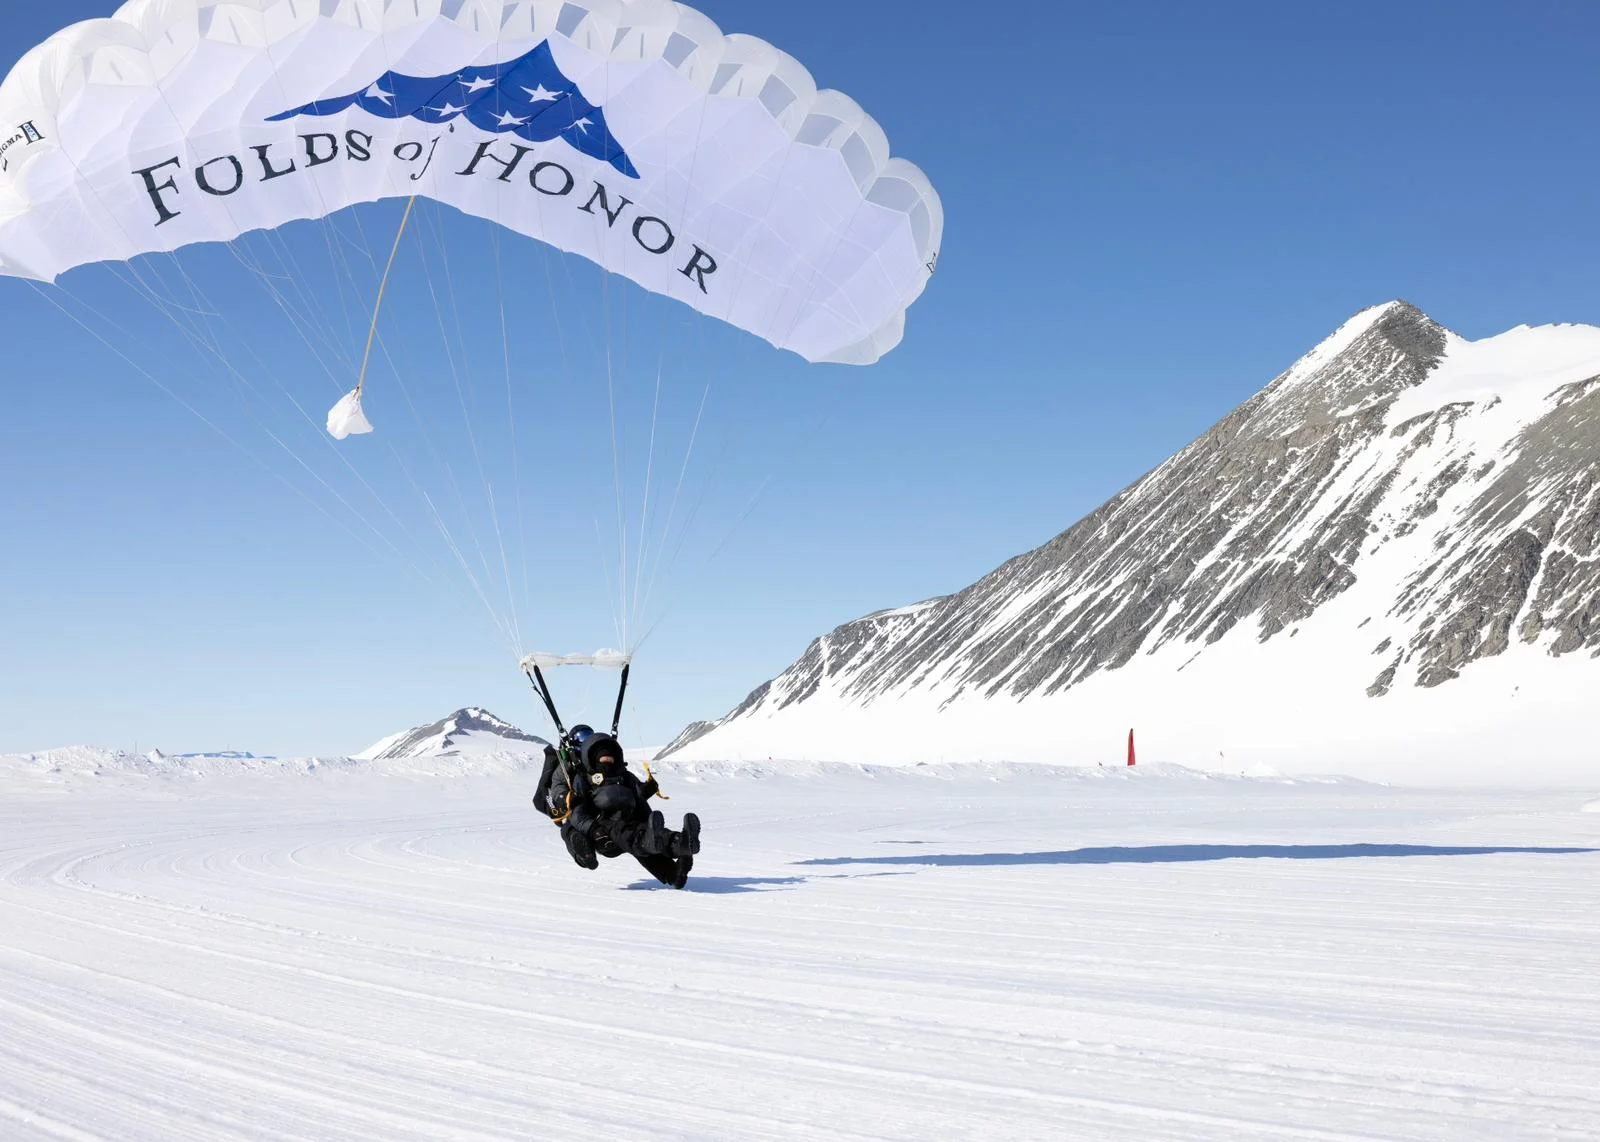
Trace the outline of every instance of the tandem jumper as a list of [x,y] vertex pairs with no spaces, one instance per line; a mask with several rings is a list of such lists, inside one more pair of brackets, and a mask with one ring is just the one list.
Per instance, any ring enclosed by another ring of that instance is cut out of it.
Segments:
[[[580,867],[592,870],[598,867],[598,858],[631,854],[657,881],[684,889],[700,848],[700,821],[694,813],[686,813],[680,830],[668,830],[662,813],[648,809],[650,797],[666,798],[646,763],[643,782],[629,771],[617,736],[632,663],[626,655],[604,651],[588,656],[528,655],[520,664],[558,731],[558,745],[546,748],[544,765],[532,803],[558,826],[569,854]],[[584,723],[565,728],[543,672],[545,667],[580,665],[621,670],[610,733],[600,733]]]

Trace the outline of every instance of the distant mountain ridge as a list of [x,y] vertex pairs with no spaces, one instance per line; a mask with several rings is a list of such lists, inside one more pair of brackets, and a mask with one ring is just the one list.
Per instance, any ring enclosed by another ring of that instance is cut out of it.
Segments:
[[[1194,747],[1227,757],[1231,746],[1261,756],[1283,735],[1240,732],[1239,722],[1276,722],[1280,710],[1230,711],[1231,724],[1216,719],[1242,698],[1298,709],[1301,721],[1349,737],[1333,720],[1368,717],[1401,694],[1439,691],[1477,666],[1482,679],[1449,702],[1416,699],[1436,717],[1486,724],[1478,689],[1518,695],[1518,671],[1548,677],[1549,662],[1594,659],[1600,646],[1600,329],[1588,326],[1522,327],[1478,343],[1464,340],[1402,301],[1362,312],[1200,438],[1047,544],[1008,561],[961,592],[850,621],[812,643],[799,660],[721,719],[690,725],[663,753],[685,759],[768,757],[855,760],[861,750],[900,759],[1029,756],[1041,726],[1049,738],[1038,759],[1059,759],[1080,743],[1115,740],[1117,723],[1207,725]],[[996,735],[987,723],[996,717],[1015,721],[1017,733]],[[1573,665],[1558,690],[1583,673]]]
[[363,760],[388,760],[504,750],[543,750],[545,739],[531,735],[482,708],[469,707],[460,709],[438,721],[392,735],[353,756]]

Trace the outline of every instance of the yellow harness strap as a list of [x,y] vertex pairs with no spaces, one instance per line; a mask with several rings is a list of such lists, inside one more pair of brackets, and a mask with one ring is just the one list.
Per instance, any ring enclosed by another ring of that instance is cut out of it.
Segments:
[[572,805],[573,795],[571,789],[569,788],[566,801],[566,809],[561,815],[552,818],[553,822],[559,825],[565,823],[572,813]]

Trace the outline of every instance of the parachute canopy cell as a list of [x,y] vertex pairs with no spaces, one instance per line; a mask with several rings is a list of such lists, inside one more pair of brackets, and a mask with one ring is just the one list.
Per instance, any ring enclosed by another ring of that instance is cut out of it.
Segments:
[[0,274],[51,281],[73,267],[234,237],[382,199],[425,196],[575,254],[814,361],[872,363],[901,340],[905,310],[921,293],[936,264],[943,222],[939,198],[919,168],[891,156],[884,131],[846,95],[818,88],[801,64],[760,39],[728,35],[693,8],[657,0],[132,0],[108,18],[71,25],[26,54],[0,86]]

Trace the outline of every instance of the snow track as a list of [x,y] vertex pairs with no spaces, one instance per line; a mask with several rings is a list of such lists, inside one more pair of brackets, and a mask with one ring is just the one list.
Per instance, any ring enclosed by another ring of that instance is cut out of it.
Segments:
[[695,808],[708,823],[695,891],[656,890],[625,860],[583,874],[526,805],[530,781],[465,778],[448,782],[294,773],[239,783],[104,776],[53,789],[0,765],[0,1107],[3,1139],[886,1139],[1569,1139],[1600,1135],[1600,817],[1579,812],[1590,793],[1400,791],[1350,782],[1208,779],[1177,772],[825,767],[794,776],[726,771],[666,774],[671,816]]

